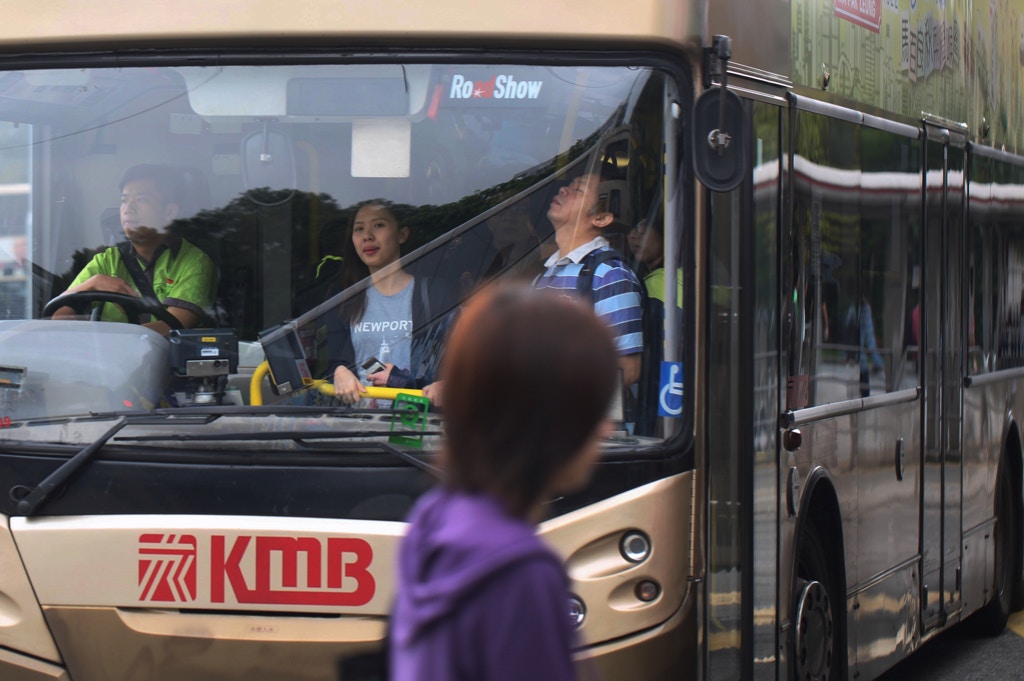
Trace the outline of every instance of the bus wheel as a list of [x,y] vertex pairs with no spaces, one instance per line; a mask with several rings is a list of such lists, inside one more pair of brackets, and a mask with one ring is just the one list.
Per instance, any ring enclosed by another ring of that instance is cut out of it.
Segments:
[[802,547],[797,572],[793,620],[795,631],[793,638],[794,650],[793,666],[796,681],[830,681],[842,678],[839,669],[841,659],[839,625],[836,619],[838,611],[834,597],[836,585],[833,585],[825,551],[816,531],[812,530],[804,533],[801,539]]
[[1000,634],[1005,628],[1012,609],[1014,586],[1013,579],[1017,529],[1012,478],[1004,462],[1000,467],[997,481],[996,516],[996,525],[994,534],[995,570],[993,585],[994,593],[992,599],[979,614],[978,624],[981,632],[987,635],[994,636]]

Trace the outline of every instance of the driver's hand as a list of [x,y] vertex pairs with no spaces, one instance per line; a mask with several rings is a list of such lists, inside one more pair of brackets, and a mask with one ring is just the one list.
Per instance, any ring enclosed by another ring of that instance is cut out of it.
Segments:
[[84,291],[101,291],[133,296],[138,297],[138,292],[130,285],[121,278],[103,274],[97,274],[92,276],[80,284],[70,288],[64,293],[72,293]]
[[[99,291],[115,293],[138,297],[138,292],[126,282],[118,277],[102,274],[97,274],[90,277],[81,283],[64,291],[61,295],[90,291]],[[64,306],[56,310],[52,316],[53,319],[67,319],[76,316],[71,306]]]
[[334,372],[334,384],[335,396],[345,404],[355,404],[360,398],[363,386],[356,377],[347,367],[339,365]]

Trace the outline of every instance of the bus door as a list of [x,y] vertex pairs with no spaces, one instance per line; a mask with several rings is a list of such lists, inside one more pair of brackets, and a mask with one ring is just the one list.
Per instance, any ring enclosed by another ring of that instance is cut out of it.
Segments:
[[962,438],[963,311],[961,294],[964,197],[965,137],[960,130],[926,124],[924,250],[922,306],[920,317],[922,350],[924,354],[922,416],[923,437],[921,495],[921,601],[923,631],[942,625],[961,608],[960,570],[961,562]]

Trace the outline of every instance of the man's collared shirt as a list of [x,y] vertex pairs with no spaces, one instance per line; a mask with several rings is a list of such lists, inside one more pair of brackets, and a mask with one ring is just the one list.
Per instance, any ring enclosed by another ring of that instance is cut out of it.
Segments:
[[[593,286],[592,299],[595,312],[611,329],[620,355],[632,355],[643,351],[642,317],[640,283],[633,271],[617,261],[600,263],[593,273]],[[583,267],[583,260],[589,254],[600,249],[610,249],[610,243],[604,238],[600,236],[564,255],[555,252],[545,263],[546,271],[536,279],[535,286],[577,295],[576,287],[578,278]]]

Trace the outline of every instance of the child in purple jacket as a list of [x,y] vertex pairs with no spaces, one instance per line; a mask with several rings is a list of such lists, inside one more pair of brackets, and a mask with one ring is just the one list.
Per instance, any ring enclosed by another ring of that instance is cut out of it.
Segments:
[[527,288],[502,288],[478,295],[463,312],[448,345],[443,371],[447,441],[445,446],[446,484],[426,494],[413,510],[399,559],[399,587],[391,625],[390,672],[395,681],[437,680],[442,681],[575,680],[572,652],[575,637],[568,615],[568,579],[561,561],[535,534],[546,501],[553,495],[571,492],[585,484],[607,428],[606,415],[616,382],[616,352],[607,328],[588,307],[546,291]]

